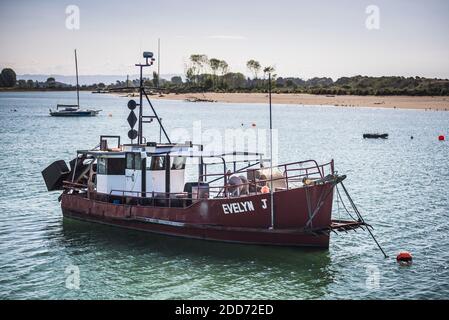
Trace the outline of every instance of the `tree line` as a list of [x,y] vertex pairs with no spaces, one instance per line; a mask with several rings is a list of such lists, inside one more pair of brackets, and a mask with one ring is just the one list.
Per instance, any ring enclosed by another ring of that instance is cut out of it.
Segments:
[[[449,79],[434,79],[419,77],[405,77],[395,76],[373,77],[364,76],[342,77],[336,80],[326,77],[317,77],[305,80],[297,77],[279,77],[275,74],[276,70],[273,66],[263,66],[256,60],[252,59],[246,62],[247,71],[252,77],[247,77],[243,73],[231,71],[229,64],[224,60],[216,58],[209,58],[204,54],[193,54],[186,65],[184,77],[174,76],[169,80],[160,78],[157,73],[153,71],[153,77],[144,79],[145,86],[170,92],[188,93],[193,92],[267,92],[268,86],[268,74],[271,74],[273,93],[302,93],[332,95],[396,95],[419,96],[449,96]],[[16,73],[10,68],[4,68],[0,74],[0,87],[24,89],[41,89],[74,90],[75,86],[58,82],[52,77],[48,78],[44,83],[30,80],[17,80]],[[139,79],[123,81],[118,80],[115,84],[108,84],[101,83],[81,86],[81,89],[90,90],[104,90],[127,89],[131,90],[139,86]]]
[[449,79],[432,79],[420,77],[407,77],[395,76],[373,77],[364,76],[342,77],[336,80],[326,77],[317,77],[305,80],[297,77],[277,77],[274,66],[263,66],[257,60],[251,59],[245,64],[252,77],[246,77],[242,72],[231,72],[227,61],[215,58],[210,59],[204,54],[192,54],[185,70],[185,82],[180,76],[174,77],[169,81],[161,79],[160,84],[162,88],[184,92],[212,91],[221,92],[267,92],[268,86],[267,74],[271,72],[273,93],[300,93],[334,95],[372,95],[449,96]]

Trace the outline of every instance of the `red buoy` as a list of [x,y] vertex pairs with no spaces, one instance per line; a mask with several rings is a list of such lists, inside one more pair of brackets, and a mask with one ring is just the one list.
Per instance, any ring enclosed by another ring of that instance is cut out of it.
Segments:
[[404,252],[400,252],[397,256],[397,262],[402,265],[409,265],[411,264],[413,259],[411,253],[406,251],[402,251]]
[[439,141],[445,141],[445,136],[443,135],[441,135],[438,137]]

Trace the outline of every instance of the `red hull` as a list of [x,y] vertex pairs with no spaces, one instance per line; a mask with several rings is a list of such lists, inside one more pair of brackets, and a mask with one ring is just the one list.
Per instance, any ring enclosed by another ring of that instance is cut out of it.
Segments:
[[[245,197],[202,200],[186,208],[151,207],[147,206],[115,204],[91,199],[78,195],[63,194],[61,203],[63,215],[67,217],[132,229],[168,235],[208,240],[266,245],[329,247],[329,233],[316,231],[328,229],[331,225],[332,200],[333,195],[331,182],[306,188],[291,189],[274,193],[275,228],[271,230],[270,194],[254,195]],[[310,209],[307,205],[307,196],[310,201]]]

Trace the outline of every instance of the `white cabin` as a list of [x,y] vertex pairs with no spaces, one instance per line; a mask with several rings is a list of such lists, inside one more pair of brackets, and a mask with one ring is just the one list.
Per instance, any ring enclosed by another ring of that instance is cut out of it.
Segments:
[[183,192],[185,184],[185,172],[186,156],[171,156],[170,153],[181,153],[189,150],[191,146],[190,142],[185,144],[148,144],[147,146],[131,145],[124,145],[120,151],[100,151],[96,153],[97,162],[96,179],[96,192],[105,194],[121,196],[150,197],[154,194],[163,193],[169,193],[174,194]]

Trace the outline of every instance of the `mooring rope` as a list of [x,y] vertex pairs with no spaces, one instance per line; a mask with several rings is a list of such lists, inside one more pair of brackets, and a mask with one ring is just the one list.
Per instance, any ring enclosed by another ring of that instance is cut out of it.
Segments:
[[[356,206],[354,202],[350,196],[347,190],[342,181],[340,182],[345,193],[354,211],[359,218],[359,221],[365,223],[365,222],[362,216]],[[377,246],[383,254],[384,256],[384,258],[388,258],[388,256],[382,248],[373,234],[370,229],[370,226],[366,224],[367,225],[367,229],[369,233],[373,239]],[[347,209],[347,211],[349,215],[349,211]]]
[[340,201],[342,205],[342,206],[346,212],[350,217],[351,219],[356,220],[351,214],[347,208],[345,204],[338,188],[338,185],[336,185],[337,195],[338,195],[337,200],[337,202],[339,198],[340,200]]

